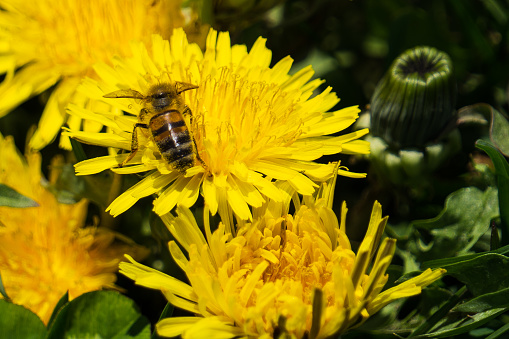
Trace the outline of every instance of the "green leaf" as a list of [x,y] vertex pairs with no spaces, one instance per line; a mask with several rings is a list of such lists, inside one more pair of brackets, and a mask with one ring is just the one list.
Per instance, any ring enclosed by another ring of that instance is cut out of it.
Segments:
[[494,146],[482,140],[478,140],[476,143],[476,147],[481,149],[487,153],[491,159],[495,167],[496,171],[498,191],[499,208],[502,227],[502,245],[506,245],[509,244],[509,165],[506,160]]
[[509,156],[509,121],[499,112],[490,106],[492,113],[492,118],[490,126],[490,139],[499,150],[507,156]]
[[81,144],[81,143],[72,138],[70,138],[71,146],[72,146],[72,150],[78,162],[79,162],[83,161],[87,159],[87,157]]
[[97,291],[84,294],[65,305],[57,315],[48,335],[48,339],[67,338],[136,338],[140,339],[145,338],[150,338],[150,325],[147,319],[141,315],[137,307],[133,301],[117,292],[109,291]]
[[19,193],[15,190],[3,184],[0,184],[0,206],[14,207],[18,208],[35,207],[39,206],[39,204],[33,200]]
[[[418,327],[414,327],[411,333],[407,338],[413,337],[417,335],[425,333],[435,326],[441,319],[445,318],[451,309],[459,302],[460,298],[464,295],[467,290],[465,286],[463,286],[453,295],[448,297],[446,303],[436,302],[435,305],[441,305],[435,312],[430,314]],[[429,289],[425,289],[424,292]]]
[[499,290],[492,293],[487,293],[478,297],[472,299],[462,304],[455,307],[452,311],[460,312],[473,313],[483,312],[489,310],[497,308],[507,308],[509,305],[509,288],[504,288],[506,289]]
[[478,313],[473,315],[470,315],[445,326],[434,332],[418,336],[413,338],[449,338],[453,336],[462,334],[468,332],[481,326],[489,321],[494,318],[507,311],[507,308],[499,308],[487,311]]
[[450,194],[446,200],[444,209],[438,216],[432,219],[416,221],[412,223],[415,228],[423,233],[428,233],[432,240],[429,240],[428,234],[419,238],[409,242],[408,246],[408,250],[415,255],[419,261],[431,260],[441,258],[458,256],[467,253],[474,246],[481,236],[487,232],[490,226],[490,221],[499,215],[498,208],[497,190],[490,187],[484,191],[474,187],[467,187],[459,190]]
[[5,290],[1,276],[1,271],[0,274],[0,293],[5,300],[10,301],[10,299],[7,294]]
[[507,324],[506,324],[497,330],[487,337],[484,339],[494,339],[499,337],[501,337],[499,336],[509,331],[509,323]]
[[451,275],[467,285],[468,289],[476,296],[494,292],[502,289],[509,288],[509,258],[503,255],[492,253],[488,253],[472,257],[466,256],[464,260],[455,263],[451,265],[440,266],[447,270],[447,274]]
[[63,204],[73,204],[78,202],[86,193],[86,182],[84,178],[76,175],[75,172],[74,166],[70,164],[62,164],[60,168],[59,175],[55,182],[50,186],[50,189],[54,194],[59,202]]
[[48,328],[50,328],[53,324],[58,313],[62,308],[65,305],[69,302],[68,292],[66,292],[61,298],[56,305],[53,310],[52,314],[48,323]]
[[451,258],[446,258],[434,260],[427,261],[422,263],[420,267],[423,270],[429,268],[435,269],[452,265],[468,260],[469,260],[491,253],[506,255],[509,254],[509,245],[505,246],[492,251],[467,255]]
[[[458,124],[474,124],[478,126],[487,126],[487,122],[489,121],[489,131],[484,130],[484,134],[489,134],[489,138],[498,150],[506,156],[509,156],[509,122],[505,116],[488,104],[482,103],[472,105],[463,107],[458,110]],[[478,137],[482,137],[482,135],[478,135]]]
[[22,306],[13,304],[4,300],[0,300],[0,338],[32,339],[40,339],[45,338],[47,331],[45,326],[38,316]]
[[[168,303],[167,303],[161,314],[159,318],[159,320],[161,320],[165,318],[168,318],[172,316],[174,310],[174,306],[172,304]],[[156,330],[153,331],[151,339],[157,339],[164,338],[158,335]]]
[[159,320],[161,320],[165,318],[168,318],[172,316],[174,310],[174,306],[170,303],[167,303],[160,316]]

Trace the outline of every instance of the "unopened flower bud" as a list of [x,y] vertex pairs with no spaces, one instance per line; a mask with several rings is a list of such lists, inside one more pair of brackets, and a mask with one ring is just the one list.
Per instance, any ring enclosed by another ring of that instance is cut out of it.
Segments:
[[371,117],[371,134],[380,137],[392,148],[399,149],[409,147],[424,147],[427,143],[436,141],[446,127],[455,118],[456,84],[452,72],[452,62],[447,54],[431,47],[415,47],[404,52],[393,62],[390,68],[378,84],[372,98],[370,111]]

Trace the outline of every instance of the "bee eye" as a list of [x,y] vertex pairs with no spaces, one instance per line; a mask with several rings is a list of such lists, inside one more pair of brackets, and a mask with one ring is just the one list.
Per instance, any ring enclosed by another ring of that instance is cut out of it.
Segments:
[[161,99],[167,97],[167,94],[165,93],[155,93],[157,94],[153,94],[152,97],[154,99]]

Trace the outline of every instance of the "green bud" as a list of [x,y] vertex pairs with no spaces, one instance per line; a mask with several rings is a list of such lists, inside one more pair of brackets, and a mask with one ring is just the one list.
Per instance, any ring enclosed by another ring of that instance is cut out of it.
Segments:
[[461,136],[458,129],[454,129],[443,137],[440,142],[427,144],[421,148],[405,148],[397,150],[391,148],[382,138],[369,135],[365,139],[370,142],[370,160],[376,171],[384,178],[396,185],[408,185],[423,184],[426,178],[440,167],[461,148]]
[[371,119],[371,134],[380,137],[393,149],[412,147],[422,148],[428,143],[436,141],[446,128],[455,118],[456,84],[452,72],[452,63],[448,55],[434,48],[420,46],[406,51],[398,57],[378,84],[372,98],[370,111]]

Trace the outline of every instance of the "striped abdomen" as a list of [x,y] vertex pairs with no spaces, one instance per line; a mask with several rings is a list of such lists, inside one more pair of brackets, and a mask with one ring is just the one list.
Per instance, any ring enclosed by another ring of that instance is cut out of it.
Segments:
[[163,158],[174,168],[182,172],[194,166],[196,155],[194,148],[194,144],[182,114],[177,110],[171,110],[165,111],[153,116],[149,122],[149,128],[152,134],[154,140]]

